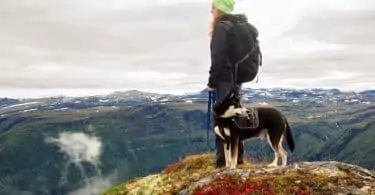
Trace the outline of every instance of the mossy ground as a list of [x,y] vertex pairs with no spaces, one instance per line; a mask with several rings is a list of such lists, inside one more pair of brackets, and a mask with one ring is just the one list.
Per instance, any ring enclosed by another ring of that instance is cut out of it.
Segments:
[[[360,188],[366,185],[362,180],[350,177],[344,169],[340,169],[336,176],[329,177],[323,172],[318,172],[312,173],[304,169],[295,169],[291,168],[281,172],[275,172],[256,174],[251,174],[249,178],[236,174],[221,174],[210,182],[195,189],[192,194],[196,195],[209,194],[215,195],[218,194],[251,194],[272,195],[276,194],[280,195],[299,194],[335,194],[340,191],[341,186],[352,186]],[[169,165],[160,173],[141,178],[134,179],[113,188],[106,192],[105,195],[130,194],[144,195],[155,194],[161,194],[165,195],[172,194],[176,194],[189,186],[194,182],[199,180],[214,173],[222,172],[226,169],[215,169],[214,164],[214,154],[201,154],[187,157],[182,160]],[[237,167],[240,169],[249,170],[266,168],[264,164],[252,164],[246,163]]]
[[319,175],[296,171],[292,171],[285,174],[277,174],[273,173],[257,175],[252,176],[247,179],[235,174],[227,174],[220,177],[211,182],[196,189],[193,193],[194,195],[211,194],[230,194],[273,195],[282,195],[297,194],[301,195],[306,194],[331,194],[337,191],[337,183],[343,178],[337,177],[328,178],[323,175]]
[[148,176],[143,178],[139,178],[131,180],[123,184],[117,186],[111,189],[105,193],[106,195],[123,194],[164,194],[174,194],[178,192],[182,189],[186,187],[192,182],[196,181],[218,170],[215,170],[214,161],[214,154],[201,154],[199,155],[189,156],[182,160],[172,164],[168,165],[161,173]]

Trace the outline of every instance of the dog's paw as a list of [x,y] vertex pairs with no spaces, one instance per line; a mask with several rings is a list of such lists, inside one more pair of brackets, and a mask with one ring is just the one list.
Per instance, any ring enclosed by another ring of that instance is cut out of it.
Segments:
[[267,167],[272,168],[277,167],[277,165],[273,163],[269,164],[268,163]]
[[229,169],[235,169],[237,167],[237,163],[233,163],[233,162],[232,160],[229,166]]

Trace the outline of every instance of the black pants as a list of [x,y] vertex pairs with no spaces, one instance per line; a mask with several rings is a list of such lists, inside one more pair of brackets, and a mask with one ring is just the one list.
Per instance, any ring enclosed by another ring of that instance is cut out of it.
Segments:
[[[216,165],[217,167],[221,167],[225,166],[225,158],[224,151],[223,142],[220,137],[215,134],[216,156]],[[217,98],[218,100],[225,97],[229,92],[231,89],[233,85],[232,83],[228,82],[224,82],[219,84],[216,90],[217,90]],[[244,145],[242,141],[240,141],[239,144],[239,148],[238,161],[237,159],[239,165],[243,163]],[[239,89],[238,93],[240,94],[241,90],[241,84],[238,84],[238,89]]]

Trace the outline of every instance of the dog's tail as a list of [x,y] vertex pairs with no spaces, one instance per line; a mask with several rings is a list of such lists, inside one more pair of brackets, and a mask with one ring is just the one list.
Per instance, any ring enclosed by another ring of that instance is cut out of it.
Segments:
[[285,117],[285,126],[286,128],[284,132],[284,136],[287,142],[289,148],[293,153],[295,146],[294,139],[289,125],[287,120]]

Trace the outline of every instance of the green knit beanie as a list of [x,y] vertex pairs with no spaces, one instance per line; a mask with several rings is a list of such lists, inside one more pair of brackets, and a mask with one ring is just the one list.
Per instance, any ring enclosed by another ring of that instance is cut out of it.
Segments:
[[213,0],[213,6],[219,10],[220,10],[225,13],[229,13],[233,11],[234,9],[235,4],[235,0]]

